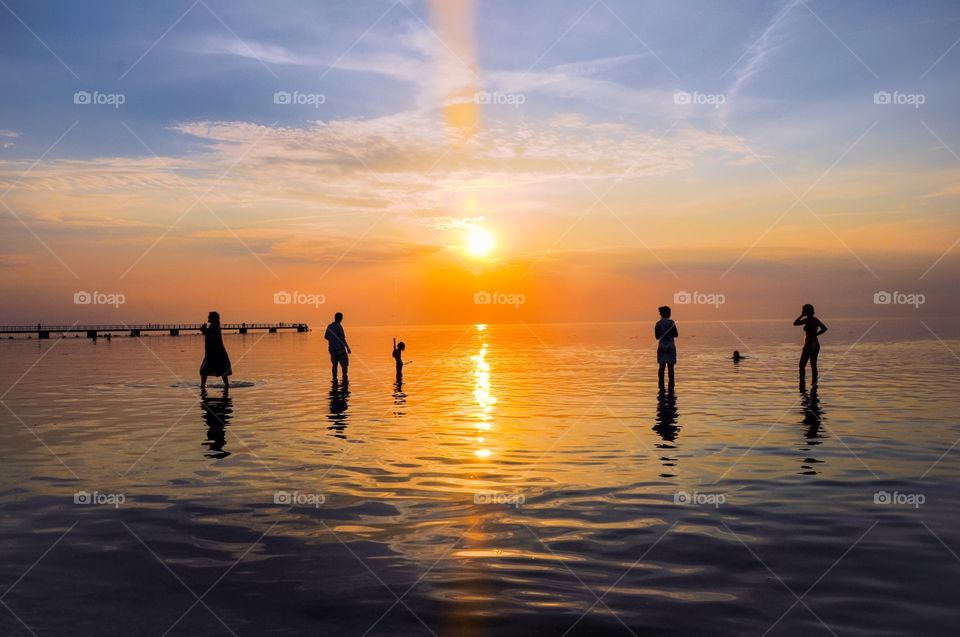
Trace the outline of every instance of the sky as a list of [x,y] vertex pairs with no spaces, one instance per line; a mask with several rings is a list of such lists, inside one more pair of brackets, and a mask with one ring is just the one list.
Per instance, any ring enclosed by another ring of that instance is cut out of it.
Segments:
[[68,3],[1,0],[0,19],[0,324],[202,321],[215,308],[228,321],[302,321],[320,325],[339,309],[355,324],[654,320],[658,305],[671,304],[678,319],[793,318],[807,301],[826,317],[960,316],[955,286],[960,260],[960,81],[960,4],[955,2],[615,0],[197,1]]

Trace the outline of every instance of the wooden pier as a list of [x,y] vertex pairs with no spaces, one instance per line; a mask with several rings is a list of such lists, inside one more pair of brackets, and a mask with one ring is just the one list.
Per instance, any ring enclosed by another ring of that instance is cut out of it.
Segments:
[[[44,324],[12,326],[0,326],[0,334],[9,335],[20,334],[37,335],[37,339],[49,339],[51,334],[85,333],[86,337],[96,340],[101,334],[127,333],[130,337],[138,337],[147,332],[165,332],[172,336],[177,336],[185,332],[200,332],[202,324],[186,324],[182,323],[162,324],[142,324],[84,325],[48,325]],[[225,323],[220,325],[223,332],[236,332],[244,335],[250,331],[265,331],[272,333],[289,330],[304,333],[310,331],[307,323]]]

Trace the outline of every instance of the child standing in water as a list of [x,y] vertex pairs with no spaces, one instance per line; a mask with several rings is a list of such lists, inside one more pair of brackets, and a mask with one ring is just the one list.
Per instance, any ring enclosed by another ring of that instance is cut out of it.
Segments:
[[655,325],[655,336],[658,342],[657,359],[659,366],[658,374],[659,388],[661,392],[665,390],[664,381],[664,373],[666,367],[669,378],[669,392],[674,392],[675,382],[676,347],[674,339],[679,336],[675,321],[671,320],[671,308],[667,306],[660,306],[659,311],[661,318]]
[[218,312],[209,312],[208,317],[209,325],[205,322],[200,329],[204,336],[205,355],[200,367],[201,385],[201,393],[206,393],[207,376],[221,376],[224,383],[224,392],[229,391],[229,377],[232,373],[231,364],[222,339],[220,319]]
[[402,378],[402,369],[404,364],[402,358],[402,354],[405,349],[405,343],[402,341],[398,343],[394,337],[393,342],[393,347],[392,356],[395,360],[396,370],[396,377],[398,381]]

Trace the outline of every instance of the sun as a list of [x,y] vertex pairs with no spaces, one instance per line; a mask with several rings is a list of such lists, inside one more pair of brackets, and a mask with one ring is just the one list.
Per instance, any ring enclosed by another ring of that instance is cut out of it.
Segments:
[[475,257],[487,257],[492,253],[496,245],[496,241],[494,235],[486,228],[479,226],[472,226],[468,231],[465,249],[468,254]]

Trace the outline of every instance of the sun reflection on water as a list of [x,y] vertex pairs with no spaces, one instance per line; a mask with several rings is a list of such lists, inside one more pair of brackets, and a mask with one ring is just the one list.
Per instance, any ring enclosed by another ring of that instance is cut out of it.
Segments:
[[[486,447],[486,438],[485,433],[490,431],[492,427],[492,412],[497,400],[491,392],[490,373],[490,366],[487,360],[488,345],[484,337],[480,350],[477,355],[471,357],[475,364],[473,372],[475,381],[474,386],[474,397],[477,404],[477,423],[478,435],[476,441],[479,447],[474,453],[478,458],[486,458],[492,455],[492,451]],[[487,326],[479,323],[476,327],[479,332],[485,332]]]

